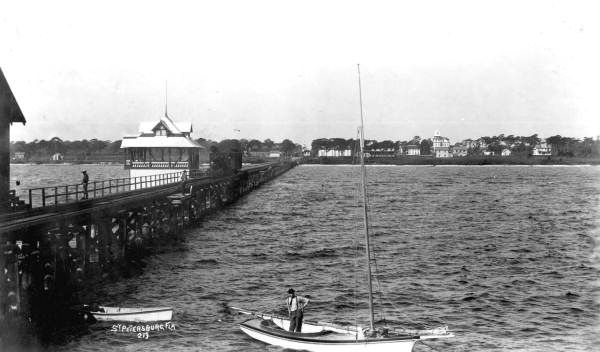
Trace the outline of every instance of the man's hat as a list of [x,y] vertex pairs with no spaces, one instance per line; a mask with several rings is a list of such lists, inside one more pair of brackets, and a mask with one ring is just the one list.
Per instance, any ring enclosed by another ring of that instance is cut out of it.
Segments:
[[294,294],[295,292],[293,288],[289,288],[288,293],[289,294]]
[[83,170],[82,173],[86,173],[86,170]]

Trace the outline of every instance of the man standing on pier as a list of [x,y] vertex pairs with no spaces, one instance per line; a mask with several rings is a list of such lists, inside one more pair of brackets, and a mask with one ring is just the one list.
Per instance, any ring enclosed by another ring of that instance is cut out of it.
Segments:
[[83,172],[82,170],[83,176],[83,181],[82,179],[83,187],[83,195],[82,199],[88,199],[88,187],[89,177],[85,169]]
[[289,331],[294,332],[301,332],[302,323],[303,319],[303,310],[309,302],[308,298],[303,297],[295,295],[295,291],[291,287],[288,291],[289,296],[286,301],[290,319],[290,324]]
[[180,181],[181,181],[182,193],[185,194],[186,192],[186,183],[188,179],[187,172],[185,169],[182,173]]

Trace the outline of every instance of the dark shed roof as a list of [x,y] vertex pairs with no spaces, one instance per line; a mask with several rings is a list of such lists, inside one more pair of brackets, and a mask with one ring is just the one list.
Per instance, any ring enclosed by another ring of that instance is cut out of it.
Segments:
[[0,119],[4,119],[8,118],[10,123],[17,122],[26,123],[24,116],[16,100],[4,75],[0,67]]

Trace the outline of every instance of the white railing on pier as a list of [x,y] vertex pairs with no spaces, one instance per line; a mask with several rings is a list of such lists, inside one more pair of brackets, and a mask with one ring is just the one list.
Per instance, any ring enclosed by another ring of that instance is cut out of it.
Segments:
[[[209,176],[209,170],[192,170],[188,173],[186,170],[177,172],[145,176],[94,181],[89,182],[86,189],[83,183],[48,187],[32,188],[27,191],[29,204],[31,208],[35,208],[59,205],[87,199],[100,198],[113,194],[131,191],[139,189],[157,187],[169,184],[179,183],[188,178],[195,178]],[[181,178],[185,171],[187,177]]]

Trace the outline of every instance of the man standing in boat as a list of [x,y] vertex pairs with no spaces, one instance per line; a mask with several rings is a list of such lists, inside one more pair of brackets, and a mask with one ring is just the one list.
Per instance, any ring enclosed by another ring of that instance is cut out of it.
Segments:
[[294,332],[301,332],[302,323],[303,319],[303,310],[309,302],[309,299],[304,297],[295,295],[295,291],[291,287],[288,291],[289,296],[286,301],[290,319],[290,324],[289,331]]

